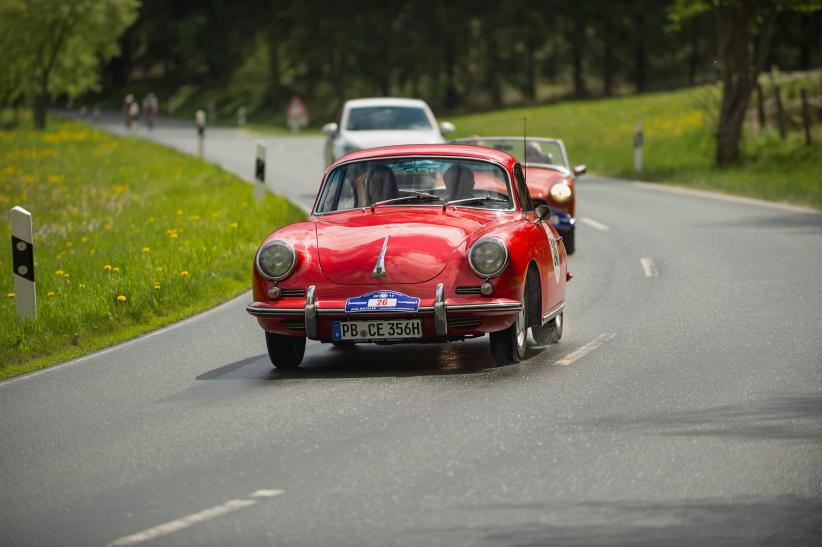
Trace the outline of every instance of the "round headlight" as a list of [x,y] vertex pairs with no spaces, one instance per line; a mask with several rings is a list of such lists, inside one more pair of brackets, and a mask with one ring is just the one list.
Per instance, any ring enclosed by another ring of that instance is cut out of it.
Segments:
[[503,242],[496,238],[483,238],[476,242],[471,248],[469,252],[469,264],[474,272],[483,277],[493,277],[501,273],[507,265],[508,257],[507,248]]
[[563,203],[569,200],[572,195],[572,191],[569,185],[564,182],[553,185],[550,190],[550,194],[554,201],[559,203]]
[[284,278],[290,274],[296,262],[296,255],[292,246],[286,242],[280,241],[271,241],[262,246],[257,254],[256,263],[258,271],[265,277],[272,280],[279,280]]

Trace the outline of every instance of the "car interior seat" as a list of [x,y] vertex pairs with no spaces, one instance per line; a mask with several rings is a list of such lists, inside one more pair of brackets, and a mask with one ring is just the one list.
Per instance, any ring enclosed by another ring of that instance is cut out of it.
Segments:
[[384,165],[377,165],[370,170],[366,178],[366,189],[370,203],[374,203],[399,197],[399,193],[395,177],[393,171],[388,167]]
[[453,200],[464,199],[474,197],[475,178],[472,169],[460,164],[455,164],[446,171],[443,177],[446,188],[448,192],[448,199]]

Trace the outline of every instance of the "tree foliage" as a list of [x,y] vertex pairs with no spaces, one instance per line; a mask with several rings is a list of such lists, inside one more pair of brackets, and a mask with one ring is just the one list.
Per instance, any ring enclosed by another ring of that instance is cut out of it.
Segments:
[[119,37],[137,16],[138,0],[74,0],[67,2],[60,0],[4,0],[0,5],[0,42],[3,53],[0,57],[0,91],[6,102],[23,99],[30,101],[33,107],[36,127],[43,128],[46,122],[46,111],[51,98],[57,95],[75,96],[98,86],[100,63],[119,53]]

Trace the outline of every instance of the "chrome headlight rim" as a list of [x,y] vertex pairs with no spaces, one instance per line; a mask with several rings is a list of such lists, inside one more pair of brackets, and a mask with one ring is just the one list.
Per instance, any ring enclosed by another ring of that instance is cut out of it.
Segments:
[[[296,265],[296,253],[294,247],[288,242],[281,240],[272,240],[262,245],[255,256],[255,265],[258,273],[265,278],[272,281],[279,281],[288,277],[294,269]],[[291,257],[291,264],[287,271],[281,275],[277,276],[273,276],[265,272],[260,263],[260,257],[264,250],[275,245],[282,246],[289,250]]]
[[[556,184],[551,187],[549,191],[549,194],[552,199],[553,200],[558,203],[567,203],[572,198],[573,194],[571,187],[568,183],[563,181]],[[561,191],[561,195],[556,195],[554,191]]]
[[[484,279],[489,279],[499,276],[506,268],[509,262],[509,254],[507,246],[501,238],[494,236],[485,236],[476,241],[468,250],[468,265],[475,274]],[[484,273],[478,270],[475,266],[472,259],[473,253],[475,248],[480,245],[488,242],[493,242],[503,249],[504,255],[502,263],[498,270],[491,273]]]

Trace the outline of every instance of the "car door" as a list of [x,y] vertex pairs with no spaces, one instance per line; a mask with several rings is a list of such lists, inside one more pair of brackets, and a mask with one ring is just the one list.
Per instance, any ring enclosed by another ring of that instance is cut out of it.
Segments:
[[516,164],[514,168],[514,174],[521,207],[534,238],[534,255],[540,268],[542,292],[542,313],[544,314],[565,300],[565,260],[561,253],[561,247],[559,243],[559,236],[555,229],[546,221],[540,221],[537,216],[527,186],[523,172],[520,165]]

